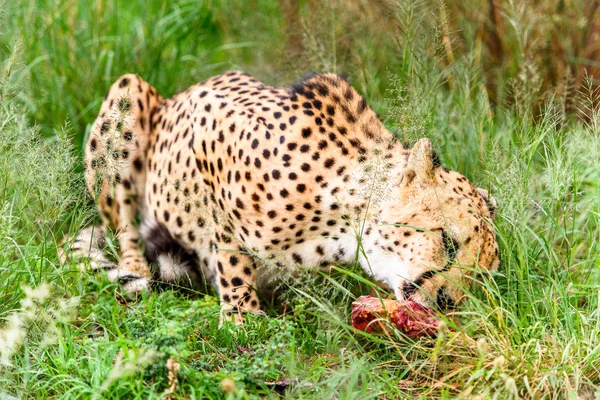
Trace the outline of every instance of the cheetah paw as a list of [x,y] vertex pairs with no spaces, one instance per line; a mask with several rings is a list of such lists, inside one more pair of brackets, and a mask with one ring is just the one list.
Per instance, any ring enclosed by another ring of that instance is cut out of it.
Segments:
[[150,291],[151,285],[150,287],[151,281],[148,277],[141,276],[135,273],[130,270],[118,268],[108,271],[108,279],[112,282],[118,282],[121,287],[126,293],[131,294],[135,294],[140,293],[146,291]]

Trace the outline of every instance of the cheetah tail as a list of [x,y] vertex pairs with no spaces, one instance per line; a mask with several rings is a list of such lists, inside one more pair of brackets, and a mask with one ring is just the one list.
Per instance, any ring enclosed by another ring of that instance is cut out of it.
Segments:
[[77,262],[80,269],[85,270],[89,268],[94,271],[107,270],[111,270],[116,268],[116,264],[110,261],[106,256],[103,251],[106,245],[104,228],[100,226],[88,226],[79,232],[76,237],[66,235],[63,239],[58,249],[58,254],[61,265],[64,265],[73,260]]

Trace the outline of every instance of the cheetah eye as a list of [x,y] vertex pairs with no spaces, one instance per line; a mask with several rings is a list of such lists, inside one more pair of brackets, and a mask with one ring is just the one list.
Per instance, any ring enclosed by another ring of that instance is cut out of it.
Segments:
[[451,261],[455,260],[456,258],[459,246],[458,242],[453,238],[444,230],[442,228],[441,232],[443,247],[445,253],[448,259]]

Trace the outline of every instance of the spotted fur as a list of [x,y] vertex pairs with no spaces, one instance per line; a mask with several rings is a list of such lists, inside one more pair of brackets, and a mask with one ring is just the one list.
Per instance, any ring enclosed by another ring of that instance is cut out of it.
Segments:
[[[461,299],[461,289],[476,268],[495,269],[499,263],[497,242],[491,222],[495,208],[494,200],[460,174],[442,167],[428,139],[421,139],[411,148],[398,142],[354,88],[343,79],[333,74],[313,75],[291,89],[269,87],[246,74],[234,71],[215,76],[166,100],[137,75],[124,75],[112,86],[102,106],[86,145],[86,177],[89,191],[96,197],[105,226],[117,230],[121,256],[111,275],[133,292],[147,287],[152,275],[146,258],[172,270],[158,275],[165,280],[197,279],[201,275],[217,289],[224,310],[258,311],[260,306],[256,291],[264,277],[276,276],[279,270],[299,267],[320,268],[332,263],[348,264],[356,261],[378,281],[390,288],[398,298],[411,298],[423,304],[442,308],[455,306]],[[140,230],[134,221],[140,215],[144,228]],[[140,244],[144,242],[149,254],[144,255]]]

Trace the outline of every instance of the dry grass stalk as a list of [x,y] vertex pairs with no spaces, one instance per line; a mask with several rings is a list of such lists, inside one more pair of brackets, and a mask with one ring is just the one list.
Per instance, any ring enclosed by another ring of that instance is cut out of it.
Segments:
[[172,358],[169,358],[166,363],[166,367],[168,371],[168,375],[169,387],[165,391],[166,394],[165,399],[172,400],[174,399],[174,394],[177,388],[177,379],[176,375],[180,368],[180,364]]

